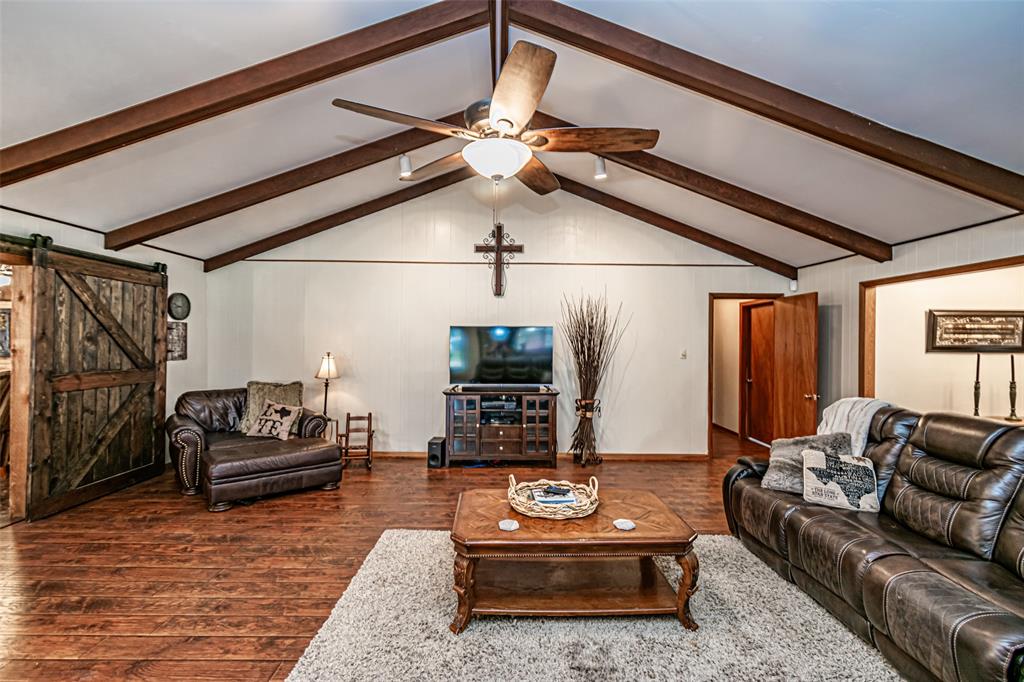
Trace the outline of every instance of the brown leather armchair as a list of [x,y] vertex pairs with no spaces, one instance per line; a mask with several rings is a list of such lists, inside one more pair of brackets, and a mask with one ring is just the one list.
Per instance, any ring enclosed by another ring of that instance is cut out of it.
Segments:
[[896,408],[884,408],[873,419],[865,455],[873,461],[879,481],[881,514],[861,513],[814,505],[793,494],[760,487],[767,463],[743,457],[722,482],[725,510],[731,532],[754,554],[785,578],[793,582],[863,639],[875,646],[909,679],[960,682],[988,680],[1024,681],[1024,428],[963,415],[935,413],[922,416]]
[[[166,421],[165,429],[170,441],[170,449],[177,479],[183,495],[195,495],[200,492],[202,455],[213,447],[219,450],[235,449],[250,453],[281,443],[276,439],[247,437],[238,430],[245,409],[247,392],[246,388],[235,388],[185,392],[177,399],[174,412]],[[311,438],[320,439],[327,426],[327,420],[324,415],[305,408],[299,418],[298,435],[284,442],[299,447],[304,444],[296,441]]]

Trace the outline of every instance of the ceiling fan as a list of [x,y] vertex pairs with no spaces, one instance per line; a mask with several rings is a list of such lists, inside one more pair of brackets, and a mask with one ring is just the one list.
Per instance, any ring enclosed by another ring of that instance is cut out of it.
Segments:
[[557,179],[537,157],[534,152],[613,152],[643,150],[655,146],[659,136],[659,130],[615,127],[567,127],[531,129],[529,125],[550,80],[556,58],[554,51],[525,41],[519,41],[514,45],[505,62],[490,98],[475,102],[467,107],[464,114],[466,126],[461,127],[341,99],[333,99],[333,105],[343,109],[470,141],[463,149],[402,174],[401,180],[416,181],[451,170],[465,163],[478,173],[495,181],[514,176],[535,192],[543,195],[560,188]]

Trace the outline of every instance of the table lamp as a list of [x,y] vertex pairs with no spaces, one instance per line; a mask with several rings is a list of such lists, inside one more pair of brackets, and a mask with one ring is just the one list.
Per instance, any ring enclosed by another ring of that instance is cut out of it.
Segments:
[[326,417],[327,414],[327,408],[328,388],[330,379],[338,378],[339,376],[335,358],[329,351],[322,358],[320,367],[315,376],[315,378],[324,380],[324,407],[323,412]]

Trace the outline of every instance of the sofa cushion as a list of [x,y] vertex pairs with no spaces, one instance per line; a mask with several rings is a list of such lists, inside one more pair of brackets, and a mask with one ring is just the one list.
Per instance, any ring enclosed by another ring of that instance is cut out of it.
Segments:
[[757,479],[749,478],[738,481],[732,488],[732,506],[738,524],[759,542],[785,557],[788,552],[787,548],[785,519],[792,511],[804,504],[802,497],[793,493],[783,492],[762,488]]
[[245,438],[245,443],[236,446],[210,450],[203,454],[203,465],[205,477],[212,481],[217,481],[323,465],[338,461],[338,446],[321,438],[294,438],[284,441],[276,439],[267,439],[255,449],[247,447],[253,438]]
[[1024,618],[1024,583],[1008,570],[993,562],[972,557],[948,559],[942,558],[925,558],[921,560],[925,565],[998,607]]
[[279,439],[266,437],[249,437],[242,433],[238,431],[207,433],[207,450],[216,450],[241,446],[248,448],[254,448],[259,447],[264,443],[271,443]]
[[783,438],[772,440],[768,468],[763,476],[761,485],[769,489],[802,494],[804,485],[803,470],[803,451],[809,448],[835,456],[851,454],[851,438],[849,433],[837,433],[789,438]]
[[884,508],[887,513],[911,529],[939,543],[971,552],[983,558],[990,558],[1009,503],[1017,491],[1024,473],[1024,431],[994,422],[961,415],[937,413],[923,417],[903,449],[884,501]]
[[870,567],[864,579],[865,601],[868,618],[875,627],[937,677],[944,680],[1006,680],[1015,656],[1024,646],[1024,619],[988,601],[937,572],[917,559],[905,556],[891,556],[876,562]]
[[[1013,501],[1007,508],[997,539],[993,553],[992,559],[1024,580],[1024,476],[1018,484],[1018,490]],[[1015,432],[1017,440],[1024,440],[1024,428],[1020,428]],[[1005,437],[1009,444],[1010,436]],[[1000,445],[1004,444],[1001,439]]]
[[877,514],[855,513],[851,512],[847,517],[852,523],[872,532],[875,536],[880,537],[899,546],[912,556],[920,558],[971,558],[975,556],[968,552],[951,548],[943,544],[934,541],[904,526],[885,514]]
[[301,413],[303,408],[296,406],[285,405],[266,400],[262,410],[245,435],[249,437],[272,437],[282,440],[287,440],[293,424]]
[[854,523],[850,517],[853,513],[834,510],[818,506],[806,506],[793,512],[786,521],[790,562],[843,599],[859,613],[865,614],[862,584],[864,575],[873,562],[890,555],[910,555],[906,549]]
[[175,413],[190,418],[207,432],[226,432],[239,430],[240,422],[245,405],[246,389],[242,388],[184,392],[177,400],[174,409]]
[[879,501],[883,500],[890,481],[895,469],[902,449],[921,417],[917,413],[895,407],[883,407],[876,412],[872,419],[863,456],[869,458],[874,464]]
[[842,509],[876,513],[880,510],[877,494],[877,484],[872,461],[867,458],[856,456],[832,456],[818,450],[806,449],[803,453],[804,499],[809,502]]
[[[238,429],[244,433],[248,433],[258,417],[264,409],[267,401],[285,405],[301,407],[303,390],[302,383],[298,381],[287,383],[278,383],[254,381],[248,381],[245,406]],[[297,434],[299,425],[296,420],[291,426],[291,433]]]

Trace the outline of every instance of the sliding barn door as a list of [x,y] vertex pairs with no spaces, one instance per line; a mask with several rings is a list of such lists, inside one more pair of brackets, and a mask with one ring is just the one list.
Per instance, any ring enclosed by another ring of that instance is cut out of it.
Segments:
[[164,464],[165,342],[166,274],[40,249],[34,249],[33,313],[34,375],[28,505],[28,518],[36,519],[95,498],[162,472]]

